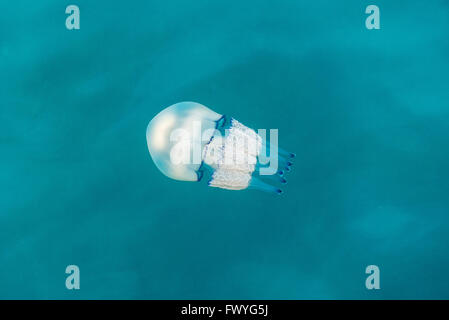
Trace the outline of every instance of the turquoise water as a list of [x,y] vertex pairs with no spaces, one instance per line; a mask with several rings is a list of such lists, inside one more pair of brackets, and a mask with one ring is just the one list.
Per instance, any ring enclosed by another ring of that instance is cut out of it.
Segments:
[[[372,1],[129,1],[72,1],[81,9],[81,30],[65,29],[65,3],[57,1],[15,1],[0,2],[0,183],[0,298],[246,299],[364,299],[449,298],[449,122],[449,2],[441,0],[419,1],[375,1],[381,12],[381,30],[365,29],[365,9]],[[254,191],[226,191],[199,184],[169,180],[157,170],[148,153],[144,134],[148,121],[164,107],[183,100],[197,101],[255,128],[278,128],[281,146],[299,155],[282,197]],[[81,267],[81,290],[70,291],[65,288],[65,267],[73,263]],[[371,264],[380,266],[380,290],[365,289],[365,267]]]

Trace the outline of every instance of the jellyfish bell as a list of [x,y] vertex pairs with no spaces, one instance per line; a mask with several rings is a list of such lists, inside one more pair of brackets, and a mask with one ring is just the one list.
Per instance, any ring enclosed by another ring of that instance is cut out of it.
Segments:
[[[216,128],[222,117],[221,115],[200,104],[192,102],[182,102],[173,105],[163,110],[154,117],[148,125],[146,133],[147,143],[150,154],[154,162],[160,171],[168,177],[176,180],[189,181],[198,181],[200,177],[198,176],[201,163],[201,158],[198,162],[198,152],[192,152],[192,149],[198,147],[198,142],[205,140],[201,144],[202,148],[210,139],[214,133],[210,132]],[[191,152],[196,157],[192,160]],[[200,130],[205,130],[202,134]]]
[[[286,183],[284,175],[286,171],[290,171],[294,154],[286,152],[278,148],[276,143],[270,143],[252,129],[245,126],[235,119],[218,113],[201,104],[194,102],[180,102],[168,107],[160,112],[149,122],[146,132],[146,138],[149,152],[156,166],[163,174],[172,179],[184,181],[201,181],[207,179],[209,186],[232,190],[241,190],[249,188],[253,188],[281,194],[282,190],[263,181],[260,176],[282,184]],[[265,156],[268,148],[270,157]],[[275,163],[275,170],[267,170],[272,168]],[[271,162],[267,168],[267,161]],[[258,172],[260,177],[256,178]]]

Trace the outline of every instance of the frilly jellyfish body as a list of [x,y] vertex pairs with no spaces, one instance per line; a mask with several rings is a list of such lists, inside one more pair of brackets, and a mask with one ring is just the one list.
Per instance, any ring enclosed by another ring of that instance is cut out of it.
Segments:
[[[277,147],[277,130],[274,135],[270,129],[270,142],[266,141],[264,130],[257,132],[243,125],[235,119],[218,113],[198,103],[192,102],[180,102],[164,109],[149,122],[146,132],[146,138],[149,152],[156,166],[163,174],[172,179],[183,181],[200,181],[207,180],[208,186],[232,190],[240,190],[251,188],[279,194],[283,192],[275,184],[286,184],[285,173],[290,171],[295,154],[287,152]],[[274,185],[267,183],[263,180],[271,180]],[[273,142],[273,135],[276,141]]]

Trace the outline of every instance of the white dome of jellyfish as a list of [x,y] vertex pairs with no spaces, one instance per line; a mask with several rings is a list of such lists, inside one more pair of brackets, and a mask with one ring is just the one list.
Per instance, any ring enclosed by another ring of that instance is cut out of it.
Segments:
[[279,186],[286,184],[285,173],[291,171],[292,161],[295,157],[294,153],[284,151],[277,146],[277,130],[270,130],[270,141],[266,141],[266,133],[264,129],[256,131],[247,127],[235,119],[215,112],[207,107],[195,102],[180,102],[164,109],[149,122],[146,132],[146,138],[149,152],[157,168],[165,175],[174,180],[198,182],[207,180],[208,186],[231,190],[255,189],[278,194],[283,192]]

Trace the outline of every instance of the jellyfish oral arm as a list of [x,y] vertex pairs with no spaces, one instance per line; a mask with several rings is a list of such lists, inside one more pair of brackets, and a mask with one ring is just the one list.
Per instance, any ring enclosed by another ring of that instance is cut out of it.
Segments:
[[213,138],[204,150],[204,158],[205,163],[214,169],[211,179],[208,184],[210,186],[233,190],[239,190],[246,189],[249,185],[254,171],[261,145],[261,140],[254,130],[246,127],[234,119],[231,119],[231,127],[229,128],[227,136],[221,139]]

